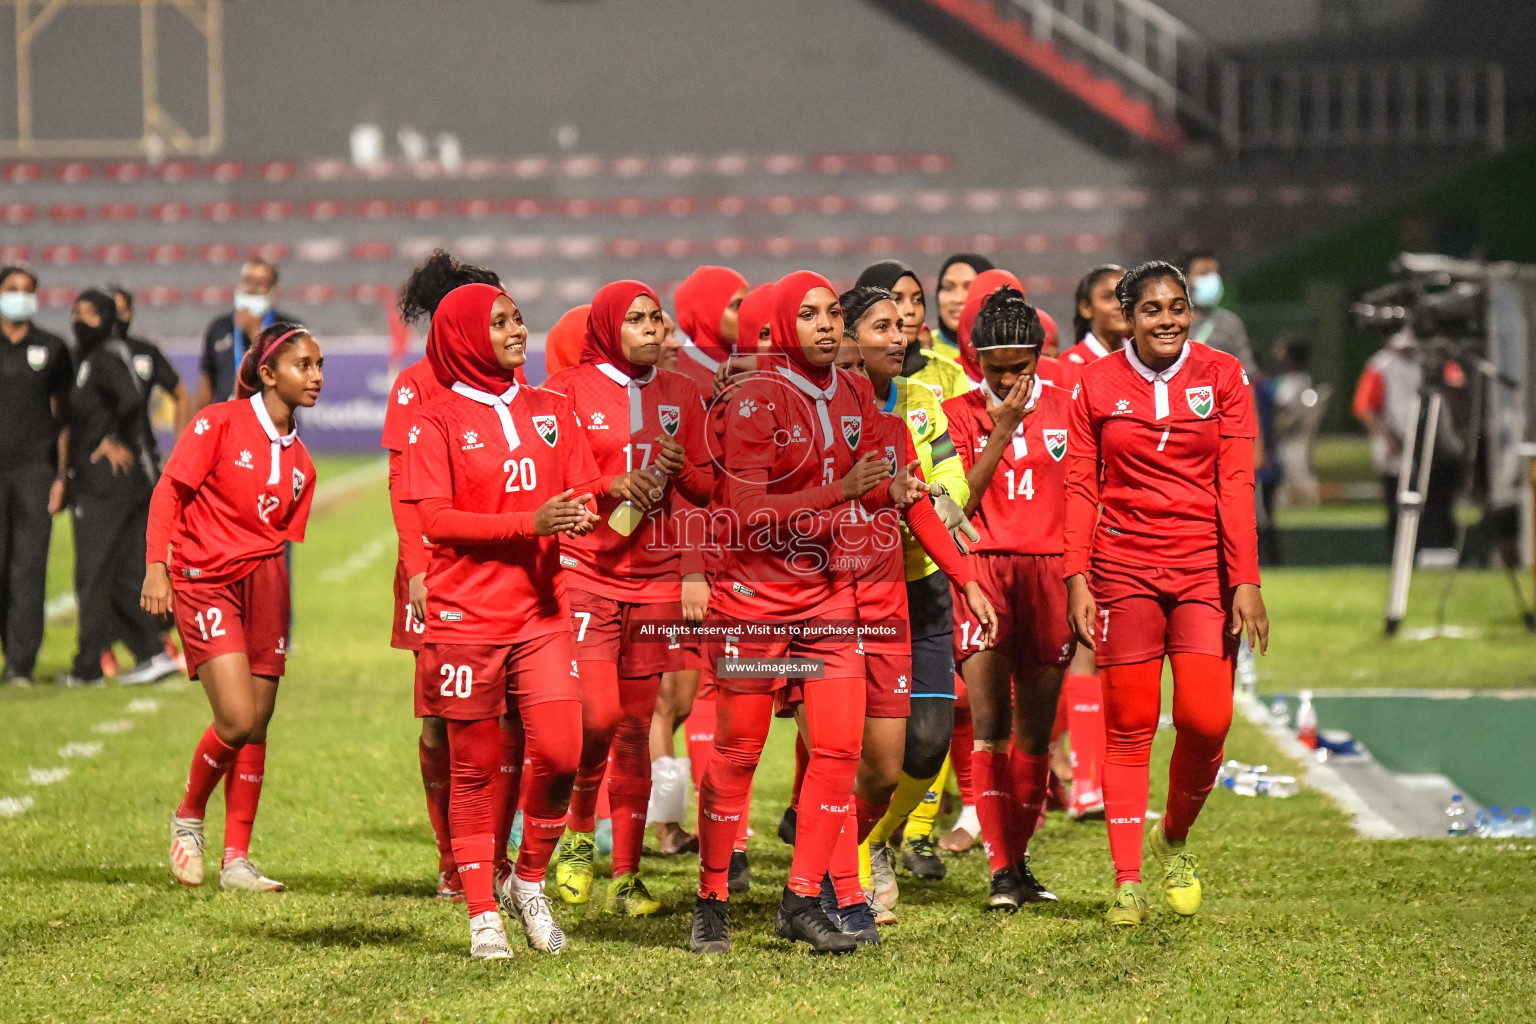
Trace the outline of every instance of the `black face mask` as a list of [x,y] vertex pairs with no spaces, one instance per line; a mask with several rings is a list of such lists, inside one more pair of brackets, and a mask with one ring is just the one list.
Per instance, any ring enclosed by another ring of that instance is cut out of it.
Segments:
[[82,352],[91,350],[111,336],[112,330],[110,326],[100,326],[92,327],[87,325],[82,321],[73,321],[73,328],[74,336]]
[[111,332],[112,336],[122,340],[128,338],[131,321],[119,319],[113,325]]

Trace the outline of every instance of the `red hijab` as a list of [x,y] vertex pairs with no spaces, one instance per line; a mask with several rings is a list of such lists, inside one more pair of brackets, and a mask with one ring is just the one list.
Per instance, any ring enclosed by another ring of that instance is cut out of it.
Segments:
[[1059,329],[1055,319],[1042,309],[1036,306],[1036,312],[1044,332],[1044,341],[1042,347],[1042,353],[1045,349],[1059,346]]
[[980,381],[983,376],[976,350],[971,340],[972,329],[976,318],[988,299],[998,290],[1006,286],[1012,286],[1024,294],[1024,287],[1021,281],[1009,271],[998,269],[989,269],[981,273],[973,280],[964,306],[957,322],[957,337],[961,363],[973,381]]
[[642,282],[630,279],[607,284],[596,293],[590,307],[580,351],[580,362],[593,364],[607,362],[632,379],[644,377],[653,370],[653,366],[635,363],[624,357],[620,332],[627,313],[636,298],[643,295],[660,305],[655,292]]
[[791,367],[817,387],[824,389],[831,385],[836,367],[831,363],[821,366],[811,363],[805,355],[798,336],[797,325],[798,312],[809,291],[819,287],[828,289],[836,296],[836,291],[827,279],[812,271],[796,271],[785,276],[772,286],[771,296],[772,310],[770,322],[771,344],[771,361],[773,365]]
[[562,370],[580,363],[579,355],[591,305],[581,305],[563,314],[547,334],[545,340],[546,376],[551,377]]
[[[773,309],[773,285],[765,284],[752,289],[741,303],[738,320],[739,330],[737,349],[738,354],[746,355],[758,353],[765,357],[771,348],[771,342],[765,349],[759,338],[763,327],[769,323]],[[768,367],[765,358],[759,362],[762,368]]]
[[723,314],[733,295],[748,283],[737,271],[726,267],[705,265],[699,268],[678,286],[674,295],[677,327],[707,355],[716,360],[724,360],[730,355],[729,346],[720,336],[719,329]]
[[501,395],[518,379],[513,371],[500,366],[490,344],[489,333],[490,312],[497,298],[504,294],[503,290],[488,284],[474,283],[455,288],[444,297],[431,318],[426,347],[426,358],[437,382],[450,389],[457,381],[483,392]]

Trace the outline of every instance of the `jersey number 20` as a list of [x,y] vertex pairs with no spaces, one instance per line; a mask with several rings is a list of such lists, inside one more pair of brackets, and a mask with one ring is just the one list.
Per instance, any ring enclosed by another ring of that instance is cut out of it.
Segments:
[[506,493],[514,493],[520,491],[531,491],[537,488],[536,469],[534,461],[530,458],[525,457],[520,460],[514,459],[507,459],[503,468],[508,474],[505,486]]

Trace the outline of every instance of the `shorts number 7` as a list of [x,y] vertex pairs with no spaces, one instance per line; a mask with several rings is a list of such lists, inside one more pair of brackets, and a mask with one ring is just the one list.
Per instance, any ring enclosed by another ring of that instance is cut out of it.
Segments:
[[573,612],[573,618],[579,620],[579,624],[575,639],[578,643],[583,641],[591,616],[591,612]]
[[1101,621],[1100,633],[1099,642],[1107,642],[1107,637],[1110,614],[1109,609],[1101,609],[1099,612],[1099,617]]

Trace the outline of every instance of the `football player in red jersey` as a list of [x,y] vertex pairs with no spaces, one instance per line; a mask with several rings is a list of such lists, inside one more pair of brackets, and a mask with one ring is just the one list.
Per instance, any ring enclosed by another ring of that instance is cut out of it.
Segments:
[[1073,325],[1076,342],[1059,356],[1058,385],[1069,390],[1075,387],[1083,368],[1094,361],[1120,349],[1130,333],[1130,328],[1120,307],[1116,289],[1126,270],[1117,264],[1103,264],[1092,269],[1080,279],[1075,291]]
[[974,730],[973,782],[984,843],[993,875],[986,907],[1014,911],[1024,902],[1055,901],[1055,896],[1035,878],[1028,864],[1028,847],[1046,795],[1051,734],[1063,672],[1073,655],[1073,637],[1065,621],[1066,593],[1061,566],[1070,395],[1046,383],[1035,373],[1044,333],[1036,312],[1016,289],[1003,288],[986,299],[971,332],[985,376],[981,388],[944,404],[957,450],[966,464],[971,496],[966,509],[982,539],[972,547],[982,588],[999,612],[999,640],[990,650],[977,641],[978,623],[964,616],[962,603],[956,601],[955,658],[968,689]]
[[[695,507],[707,505],[713,481],[703,434],[704,408],[696,386],[680,374],[656,368],[664,326],[659,300],[649,287],[635,280],[604,285],[593,299],[579,364],[552,377],[546,387],[567,396],[599,468],[598,527],[588,535],[563,539],[560,557],[570,598],[583,704],[582,754],[556,870],[557,891],[567,903],[586,903],[592,890],[596,800],[612,751],[613,765],[607,782],[614,829],[611,884],[605,906],[610,913],[644,917],[661,909],[638,876],[651,779],[648,734],[662,673],[684,668],[682,640],[670,631],[684,615],[682,555],[671,537],[672,490]],[[686,609],[695,624],[703,618],[703,600]],[[685,582],[704,588],[701,571]]]
[[[389,491],[398,544],[394,589],[395,611],[391,633],[391,647],[418,653],[425,628],[426,574],[429,554],[415,506],[404,500],[402,477],[405,451],[417,411],[440,387],[424,357],[403,369],[394,380],[385,415],[381,444],[389,453]],[[446,721],[433,715],[422,718],[418,754],[429,818],[439,854],[437,891],[439,898],[462,898],[447,825],[450,776]],[[400,290],[399,307],[403,321],[408,324],[430,316],[447,293],[460,285],[480,282],[500,287],[499,277],[492,271],[455,261],[448,253],[438,249],[416,268]]]
[[[833,533],[844,502],[858,502],[870,511],[907,503],[925,487],[914,475],[915,462],[902,466],[894,476],[863,427],[874,399],[868,382],[833,367],[844,325],[836,293],[822,276],[803,271],[787,275],[773,287],[771,371],[754,376],[732,394],[724,440],[724,471],[730,475],[728,510],[740,521],[742,537],[728,539],[711,591],[710,610],[728,625],[724,637],[708,642],[704,656],[716,664],[739,656],[753,661],[791,656],[823,659],[823,676],[802,681],[811,747],[789,881],[778,911],[777,928],[781,936],[807,942],[818,952],[850,952],[857,943],[828,920],[816,897],[851,804],[864,716],[864,667],[855,640],[828,631],[828,624],[856,620],[853,587],[833,563]],[[758,676],[724,674],[718,678],[716,744],[702,783],[700,818],[701,871],[690,944],[694,952],[725,952],[730,946],[725,896],[730,855],[744,800],[773,716],[774,692],[786,682],[765,665]]]
[[736,346],[740,305],[750,288],[739,272],[726,267],[705,265],[699,267],[677,287],[674,297],[677,327],[684,336],[677,360],[677,370],[692,381],[703,395],[714,394],[716,377],[728,372],[725,368]]
[[1146,843],[1163,870],[1163,890],[1172,910],[1186,916],[1196,913],[1203,893],[1195,859],[1184,843],[1214,782],[1231,718],[1233,669],[1238,637],[1245,630],[1255,649],[1267,650],[1268,620],[1260,589],[1253,491],[1253,446],[1258,427],[1249,386],[1236,358],[1189,341],[1190,309],[1185,278],[1173,264],[1154,260],[1125,274],[1117,290],[1134,338],[1119,354],[1101,359],[1085,368],[1070,427],[1065,573],[1069,592],[1069,622],[1080,641],[1094,648],[1104,683],[1107,748],[1103,785],[1117,894],[1105,918],[1110,925],[1133,927],[1143,922],[1149,909],[1140,880],[1143,813],[1148,801],[1150,748],[1157,727],[1163,659],[1172,661],[1175,740],[1164,817],[1147,832]]
[[[490,284],[468,284],[455,289],[440,302],[429,329],[426,358],[441,389],[422,406],[406,446],[404,494],[415,505],[432,552],[427,573],[426,628],[417,664],[416,713],[447,718],[451,768],[449,830],[470,919],[472,957],[501,959],[511,955],[493,891],[494,846],[504,808],[494,807],[504,763],[522,765],[522,757],[506,758],[498,719],[512,711],[525,739],[529,778],[524,797],[524,831],[514,872],[500,885],[500,895],[535,950],[558,954],[566,944],[542,885],[547,863],[562,832],[580,749],[581,710],[569,610],[559,566],[558,534],[585,531],[596,519],[586,506],[598,470],[564,395],[517,383],[513,372],[525,361],[527,332],[513,299]],[[511,792],[518,792],[518,779],[507,779]]]
[[219,877],[221,888],[263,892],[282,890],[282,884],[264,876],[248,858],[250,839],[263,779],[268,727],[285,664],[290,616],[290,591],[283,544],[302,541],[315,486],[315,468],[296,431],[295,408],[314,406],[323,382],[322,357],[316,340],[300,324],[271,324],[254,339],[237,372],[237,399],[204,408],[176,445],[152,496],[147,534],[147,566],[140,605],[153,616],[174,614],[191,678],[201,681],[215,717],[195,749],[184,797],[171,818],[170,868],[177,881],[193,887],[202,883],[206,801],[221,778],[226,780],[225,848]]

